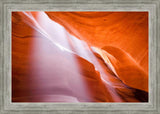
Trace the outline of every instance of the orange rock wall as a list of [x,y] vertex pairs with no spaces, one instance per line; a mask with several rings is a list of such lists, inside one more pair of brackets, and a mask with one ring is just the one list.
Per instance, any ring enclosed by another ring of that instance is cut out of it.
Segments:
[[[127,85],[146,91],[148,91],[148,12],[46,12],[47,14],[50,18],[64,26],[70,33],[85,41],[90,45],[93,47],[96,47],[104,50],[113,56],[113,57],[108,57],[115,68],[118,75]],[[138,82],[136,80],[142,80]],[[115,60],[113,60],[114,56]],[[143,85],[140,84],[143,83]]]
[[[144,102],[148,101],[148,12],[47,12],[43,13],[35,12],[12,12],[12,101],[15,102]],[[69,51],[62,50],[54,44],[54,41],[67,48],[66,43],[64,46],[60,39],[61,35],[69,42]],[[83,44],[84,41],[91,49],[85,48],[83,49],[83,53],[80,54],[74,50],[78,45]],[[52,21],[47,21],[43,23],[40,22],[39,16],[40,14],[42,19],[46,14]],[[56,31],[51,31],[54,29],[47,29],[52,26],[51,22],[53,21],[59,23],[60,25],[53,24],[57,27]],[[90,58],[95,61],[90,61],[84,57],[85,53],[91,53]],[[98,61],[99,69],[95,69]],[[81,39],[74,42],[73,44],[74,39]],[[65,33],[75,36],[74,38]],[[100,74],[100,70],[105,71]]]

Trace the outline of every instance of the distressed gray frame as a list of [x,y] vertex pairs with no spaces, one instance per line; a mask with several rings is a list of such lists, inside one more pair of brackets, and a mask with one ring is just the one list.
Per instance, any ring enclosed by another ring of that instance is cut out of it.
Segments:
[[[148,114],[156,114],[160,113],[160,98],[159,100],[160,92],[160,45],[157,44],[160,43],[160,0],[91,0],[87,0],[89,1],[83,0],[0,0],[0,59],[0,114],[3,113],[24,114],[22,113],[35,114],[54,113],[65,114],[63,113],[69,114],[73,113],[74,114],[84,113],[86,114],[90,113],[94,114],[101,114],[99,113],[110,114],[139,114],[143,113]],[[11,100],[11,12],[13,11],[148,11],[149,13],[149,102],[147,103],[12,103]]]

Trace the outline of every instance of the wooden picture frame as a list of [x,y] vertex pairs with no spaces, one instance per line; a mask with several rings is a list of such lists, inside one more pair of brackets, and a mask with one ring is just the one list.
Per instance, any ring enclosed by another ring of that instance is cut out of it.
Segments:
[[[90,1],[82,0],[67,0],[69,1],[61,0],[25,0],[27,1],[21,0],[1,0],[0,3],[0,33],[1,31],[0,38],[0,97],[0,113],[8,113],[19,114],[23,113],[36,114],[52,113],[65,114],[77,114],[82,113],[89,114],[87,113],[96,114],[122,114],[139,114],[143,113],[147,114],[156,114],[160,113],[160,98],[159,100],[160,92],[160,49],[159,45],[160,41],[160,0],[101,0],[94,0]],[[75,103],[17,103],[12,103],[11,100],[11,12],[13,11],[148,11],[149,13],[149,102],[147,103]]]

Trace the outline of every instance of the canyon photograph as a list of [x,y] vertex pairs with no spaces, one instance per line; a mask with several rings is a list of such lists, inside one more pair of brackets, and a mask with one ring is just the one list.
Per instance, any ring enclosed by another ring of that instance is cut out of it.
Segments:
[[49,102],[58,103],[124,103],[128,102],[130,103],[137,102],[135,103],[148,102],[149,100],[149,66],[148,68],[149,60],[149,40],[148,36],[149,23],[148,25],[149,16],[148,12],[137,11],[120,11],[122,12],[114,11],[16,11],[11,13],[11,43],[12,47],[11,52],[12,58],[12,84],[11,91],[12,93],[11,98],[12,102],[41,102],[45,103]]

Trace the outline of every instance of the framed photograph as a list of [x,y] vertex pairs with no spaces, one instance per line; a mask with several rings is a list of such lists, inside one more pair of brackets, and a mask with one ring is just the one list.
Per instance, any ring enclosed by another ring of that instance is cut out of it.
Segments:
[[119,113],[127,114],[140,113],[156,114],[160,113],[160,88],[159,84],[160,80],[159,71],[160,50],[158,44],[160,41],[159,29],[160,25],[160,0],[123,1],[119,0],[103,0],[99,1],[95,0],[91,1],[79,0],[76,1],[72,0],[67,1],[59,0],[47,1],[36,0],[30,1],[8,0],[0,1],[1,7],[0,16],[1,14],[0,28],[1,32],[0,41],[0,58],[1,67],[0,86],[1,95],[0,100],[0,113],[13,113],[17,114],[26,113],[32,114],[47,113],[77,114],[82,113],[101,114],[121,114]]

